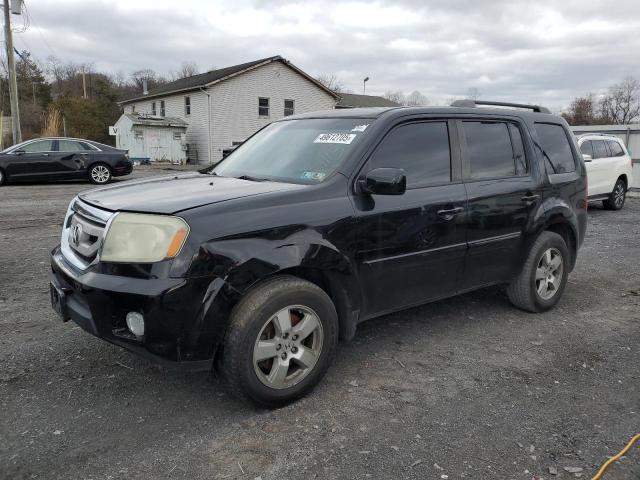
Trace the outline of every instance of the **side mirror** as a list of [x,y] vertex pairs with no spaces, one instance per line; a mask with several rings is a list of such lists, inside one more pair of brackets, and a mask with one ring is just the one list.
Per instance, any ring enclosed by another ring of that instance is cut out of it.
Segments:
[[582,154],[585,163],[586,162],[591,162],[593,159],[591,155],[587,154]]
[[11,153],[13,153],[17,155],[21,155],[25,153],[25,151],[21,149],[17,149],[19,150],[15,150]]
[[370,171],[359,181],[360,190],[364,193],[383,195],[401,195],[405,193],[406,189],[406,176],[404,170],[396,168],[378,168]]

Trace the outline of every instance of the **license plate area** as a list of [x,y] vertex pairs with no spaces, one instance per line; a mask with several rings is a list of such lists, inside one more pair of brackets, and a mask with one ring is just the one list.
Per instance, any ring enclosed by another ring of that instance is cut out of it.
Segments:
[[67,309],[67,291],[57,285],[52,281],[50,283],[50,298],[52,307],[64,323],[70,319]]

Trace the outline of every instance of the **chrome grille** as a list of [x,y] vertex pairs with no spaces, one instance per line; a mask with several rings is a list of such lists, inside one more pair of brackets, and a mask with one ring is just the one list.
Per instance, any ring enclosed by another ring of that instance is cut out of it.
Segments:
[[103,239],[106,226],[113,213],[89,205],[76,198],[70,204],[64,221],[61,242],[62,255],[75,267],[84,270],[90,265],[98,261],[98,255]]

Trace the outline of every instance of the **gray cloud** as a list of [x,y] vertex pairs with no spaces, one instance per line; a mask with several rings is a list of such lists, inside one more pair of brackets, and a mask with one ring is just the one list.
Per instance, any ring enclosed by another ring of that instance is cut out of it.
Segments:
[[185,0],[178,3],[159,0],[114,0],[78,1],[60,0],[27,2],[33,23],[28,31],[15,35],[17,47],[30,49],[39,60],[53,54],[63,59],[93,63],[98,70],[127,73],[145,67],[164,73],[177,68],[183,60],[195,60],[203,69],[225,66],[280,53],[310,74],[335,73],[352,91],[361,92],[363,76],[370,76],[367,92],[380,94],[387,90],[420,91],[438,103],[454,96],[464,96],[470,87],[478,89],[484,98],[543,103],[559,109],[575,96],[590,91],[599,92],[628,75],[640,76],[640,66],[636,52],[640,51],[640,11],[635,0],[619,0],[613,5],[605,0],[579,1],[476,0],[369,2],[311,1],[304,3],[281,1],[207,1]]

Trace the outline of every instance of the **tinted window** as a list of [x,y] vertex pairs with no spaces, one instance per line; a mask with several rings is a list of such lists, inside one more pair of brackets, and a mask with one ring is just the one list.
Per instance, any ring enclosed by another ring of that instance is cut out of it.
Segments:
[[394,129],[387,135],[370,160],[370,168],[390,167],[403,169],[406,173],[408,187],[420,185],[444,183],[449,182],[451,178],[451,163],[447,122],[429,122],[427,123],[415,123],[401,126]]
[[581,148],[581,153],[584,154],[589,155],[593,157],[593,148],[592,143],[590,140],[586,140],[588,141],[583,142],[580,148]]
[[69,152],[82,151],[86,150],[80,142],[67,140],[58,140],[58,150],[62,152]]
[[594,150],[594,157],[592,158],[605,158],[609,156],[609,153],[606,147],[605,142],[604,140],[596,140],[592,142]]
[[620,156],[624,156],[624,151],[619,143],[615,141],[607,141],[612,156],[615,157]]
[[17,150],[21,150],[28,153],[48,152],[53,150],[53,140],[42,140],[40,141],[32,142],[16,149]]
[[516,125],[512,124],[508,124],[512,145],[516,167],[516,175],[525,175],[528,171],[526,159],[522,137],[520,130]]
[[536,123],[536,130],[541,142],[541,147],[547,164],[551,169],[553,173],[566,173],[576,171],[575,162],[566,132],[562,126],[553,124]]
[[474,179],[491,178],[514,176],[516,172],[515,168],[514,153],[507,124],[496,122],[472,122],[466,121],[462,123],[467,146],[470,166],[470,177]]

